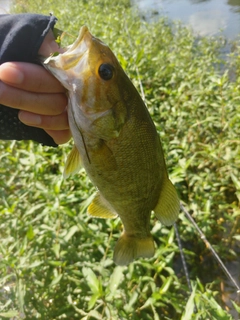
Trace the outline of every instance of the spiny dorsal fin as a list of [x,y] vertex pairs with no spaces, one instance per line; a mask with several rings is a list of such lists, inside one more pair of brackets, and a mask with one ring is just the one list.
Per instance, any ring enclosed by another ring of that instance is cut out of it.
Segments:
[[178,196],[175,188],[169,179],[166,177],[163,184],[159,199],[157,204],[154,210],[156,216],[163,224],[168,226],[173,224],[176,220],[178,216],[180,208],[180,204]]
[[92,202],[89,206],[87,212],[92,216],[102,218],[116,218],[117,216],[117,215],[108,205],[107,201],[103,198],[99,192],[97,192]]
[[64,178],[68,178],[71,174],[74,174],[78,172],[82,166],[82,161],[81,156],[78,150],[74,144],[73,148],[68,156],[68,157],[66,161],[64,170],[63,175]]

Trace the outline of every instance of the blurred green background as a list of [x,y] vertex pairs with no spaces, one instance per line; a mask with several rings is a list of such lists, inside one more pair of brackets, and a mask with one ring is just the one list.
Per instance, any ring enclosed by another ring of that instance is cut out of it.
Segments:
[[[227,279],[191,224],[182,213],[177,223],[194,291],[191,296],[183,269],[173,227],[165,227],[153,216],[151,222],[153,235],[157,248],[154,258],[148,260],[140,259],[126,267],[115,266],[112,260],[114,246],[122,230],[121,220],[105,220],[92,218],[85,213],[95,189],[83,170],[66,180],[62,178],[64,163],[73,143],[71,142],[56,149],[44,147],[32,142],[11,142],[0,142],[0,238],[0,317],[15,319],[152,319],[225,319],[239,319],[240,305],[236,290]],[[104,0],[88,1],[52,0],[48,1],[14,0],[11,9],[14,13],[31,12],[46,14],[53,13],[58,19],[57,28],[66,31],[62,40],[63,45],[73,43],[81,26],[85,23],[93,34],[108,44],[139,91],[142,84],[147,106],[161,137],[169,173],[181,199],[237,281],[240,281],[240,183],[239,179],[240,157],[240,73],[239,42],[231,43],[231,51],[223,56],[226,41],[223,37],[207,38],[197,38],[189,30],[178,23],[171,23],[164,17],[153,23],[145,22],[132,7],[129,1]]]

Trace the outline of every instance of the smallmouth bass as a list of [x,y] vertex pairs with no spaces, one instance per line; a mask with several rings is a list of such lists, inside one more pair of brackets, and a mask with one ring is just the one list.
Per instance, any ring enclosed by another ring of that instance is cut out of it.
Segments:
[[44,65],[62,84],[68,91],[68,112],[69,124],[75,144],[66,162],[64,173],[65,177],[78,171],[82,165],[98,191],[88,209],[90,215],[101,218],[113,218],[119,216],[124,226],[124,230],[115,247],[114,254],[114,262],[119,265],[126,265],[139,257],[152,257],[154,253],[154,242],[150,232],[150,216],[152,210],[163,224],[170,225],[177,219],[179,211],[179,200],[175,188],[169,180],[160,140],[153,122],[145,105],[136,89],[120,65],[117,59],[109,47],[90,33],[87,27],[83,26],[76,41],[63,53],[49,58],[45,61]]

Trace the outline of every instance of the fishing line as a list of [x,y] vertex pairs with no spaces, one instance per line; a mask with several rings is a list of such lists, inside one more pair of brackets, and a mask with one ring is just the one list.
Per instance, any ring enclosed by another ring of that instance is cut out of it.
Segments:
[[198,226],[190,214],[183,205],[181,202],[180,205],[181,209],[193,225],[200,235],[201,239],[202,239],[206,246],[211,252],[214,257],[217,261],[221,268],[229,279],[237,289],[237,294],[240,294],[240,288],[239,286],[232,276],[228,270],[225,266],[221,259],[208,240],[204,234]]
[[[136,58],[135,60],[135,68],[137,75],[139,85],[141,93],[142,100],[143,100],[146,106],[147,106],[147,103],[145,95],[144,90],[141,79],[139,69],[136,62]],[[128,35],[128,42],[132,50],[134,50],[134,47],[127,24],[124,24],[125,30]]]
[[189,286],[190,293],[192,293],[192,285],[191,285],[189,273],[186,261],[183,250],[182,244],[178,230],[177,225],[178,224],[174,223],[174,227],[177,240],[179,249],[182,262],[183,267],[187,282],[188,288]]
[[[181,258],[184,271],[186,277],[187,283],[190,293],[191,294],[193,290],[192,291],[192,287],[191,283],[188,269],[185,257],[183,250],[182,243],[178,230],[177,223],[174,223],[174,228],[177,240],[180,253]],[[197,307],[194,301],[194,313],[197,313]]]
[[[229,279],[237,289],[237,294],[239,294],[240,296],[240,288],[239,286],[225,266],[221,259],[207,239],[206,237],[189,213],[185,208],[182,203],[180,203],[180,207],[190,221],[193,225],[200,235],[201,238],[204,242],[206,246],[211,252],[214,257],[217,261],[221,268]],[[192,288],[190,280],[186,262],[183,252],[181,242],[177,228],[176,223],[174,225],[175,230],[181,257],[185,274],[190,292],[192,292]],[[135,61],[135,67],[137,75],[141,93],[143,101],[146,103],[146,100],[144,91],[140,76],[140,73],[137,65]],[[128,40],[128,42],[131,48],[134,49],[134,47],[127,24],[124,24],[125,29],[127,34],[129,35]]]

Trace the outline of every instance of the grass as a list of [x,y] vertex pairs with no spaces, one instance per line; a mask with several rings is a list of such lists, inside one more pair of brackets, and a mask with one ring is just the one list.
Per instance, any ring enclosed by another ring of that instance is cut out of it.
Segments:
[[[194,291],[190,295],[182,266],[173,228],[164,227],[152,217],[152,232],[157,248],[154,258],[147,260],[139,260],[126,267],[115,266],[112,260],[114,245],[121,232],[120,220],[100,220],[87,216],[86,210],[95,188],[83,171],[65,181],[62,177],[64,162],[71,148],[71,143],[55,149],[40,146],[32,142],[1,142],[0,149],[0,237],[0,317],[16,319],[122,319],[218,319],[234,319],[240,310],[239,299],[208,250],[184,215],[180,214],[178,225]],[[181,199],[209,240],[238,281],[240,265],[240,185],[239,178],[240,156],[240,47],[238,41],[234,45],[234,50],[223,61],[221,51],[225,43],[223,38],[196,38],[189,30],[178,24],[170,24],[165,18],[153,23],[142,21],[132,10],[128,1],[103,0],[91,1],[50,1],[14,0],[13,12],[33,12],[47,14],[52,11],[59,19],[57,27],[67,32],[63,40],[64,45],[73,42],[81,25],[87,24],[92,32],[110,46],[139,91],[142,85],[147,105],[161,137],[171,179],[174,183]],[[234,80],[229,79],[234,70]]]

